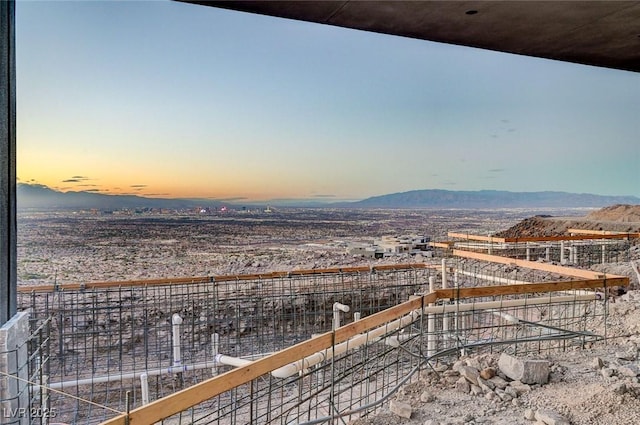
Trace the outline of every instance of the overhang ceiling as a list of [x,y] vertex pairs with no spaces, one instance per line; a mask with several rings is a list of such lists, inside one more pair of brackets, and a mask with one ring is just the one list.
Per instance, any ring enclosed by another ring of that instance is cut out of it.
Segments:
[[229,1],[177,0],[191,3],[369,31],[537,57],[625,70],[640,72],[640,1],[384,1]]

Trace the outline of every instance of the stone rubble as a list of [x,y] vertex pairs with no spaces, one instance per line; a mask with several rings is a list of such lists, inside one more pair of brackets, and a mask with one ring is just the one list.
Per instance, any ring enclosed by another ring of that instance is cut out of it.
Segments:
[[[483,354],[460,358],[451,364],[441,363],[422,373],[417,381],[406,385],[397,393],[383,411],[370,417],[351,421],[348,425],[389,425],[396,424],[419,425],[530,425],[625,425],[640,422],[640,366],[636,356],[618,356],[619,352],[631,352],[635,343],[628,341],[623,345],[597,348],[595,352],[575,349],[556,355],[552,354],[542,359],[529,356],[515,356],[505,353]],[[518,375],[534,382],[526,383],[508,376],[514,369],[521,371]]]

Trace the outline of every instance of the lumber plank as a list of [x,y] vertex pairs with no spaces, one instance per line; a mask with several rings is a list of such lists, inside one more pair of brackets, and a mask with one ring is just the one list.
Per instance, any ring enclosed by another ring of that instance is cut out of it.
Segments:
[[423,263],[412,263],[408,264],[385,265],[372,267],[366,266],[358,266],[341,268],[317,269],[272,272],[260,274],[229,275],[194,277],[170,278],[157,279],[77,283],[70,283],[58,285],[22,285],[18,287],[18,292],[22,293],[39,292],[48,292],[72,290],[99,289],[144,286],[155,286],[181,284],[197,284],[223,282],[260,280],[300,276],[327,274],[352,273],[360,273],[374,271],[423,269],[428,267]]
[[472,240],[490,242],[499,243],[503,243],[508,240],[505,238],[490,236],[484,236],[469,234],[460,233],[452,232],[448,232],[448,237],[468,240]]
[[564,291],[580,289],[596,289],[617,286],[629,286],[629,278],[623,277],[617,277],[615,278],[561,281],[512,285],[503,285],[487,286],[468,288],[457,288],[437,289],[435,293],[438,299],[446,299],[451,300],[467,298],[474,298],[510,295]]
[[568,233],[595,235],[621,234],[628,234],[625,232],[616,231],[602,230],[597,230],[579,229],[571,228],[566,231]]
[[[597,272],[569,267],[531,261],[480,253],[462,250],[454,250],[452,255],[456,256],[503,264],[511,264],[521,267],[569,276],[587,279],[599,279],[605,277],[605,273]],[[606,273],[606,277],[611,278],[624,277]]]

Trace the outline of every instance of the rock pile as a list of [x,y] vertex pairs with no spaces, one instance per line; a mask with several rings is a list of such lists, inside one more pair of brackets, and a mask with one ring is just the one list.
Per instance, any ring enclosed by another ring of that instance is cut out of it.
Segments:
[[353,421],[349,425],[388,425],[395,424],[418,425],[475,425],[480,424],[503,425],[623,425],[640,422],[640,365],[638,343],[627,341],[619,345],[613,344],[593,350],[571,350],[543,359],[507,354],[486,354],[461,358],[450,364],[440,364],[422,374],[417,381],[404,386],[382,412],[374,416]]

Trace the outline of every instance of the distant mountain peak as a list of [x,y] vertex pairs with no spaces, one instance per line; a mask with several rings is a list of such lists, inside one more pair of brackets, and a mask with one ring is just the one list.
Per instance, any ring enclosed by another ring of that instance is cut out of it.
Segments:
[[85,191],[76,191],[62,192],[41,184],[17,183],[17,209],[93,209],[112,210],[128,208],[132,209],[139,208],[163,208],[174,209],[217,206],[221,203],[210,200],[172,199],[151,198],[135,195],[104,194]]
[[532,192],[515,192],[495,190],[461,191],[455,191],[439,189],[429,189],[425,190],[415,190],[371,197],[357,202],[348,203],[348,206],[363,208],[508,208],[563,207],[572,208],[585,207],[601,207],[613,204],[640,204],[640,198],[629,196],[610,196],[552,191]]

